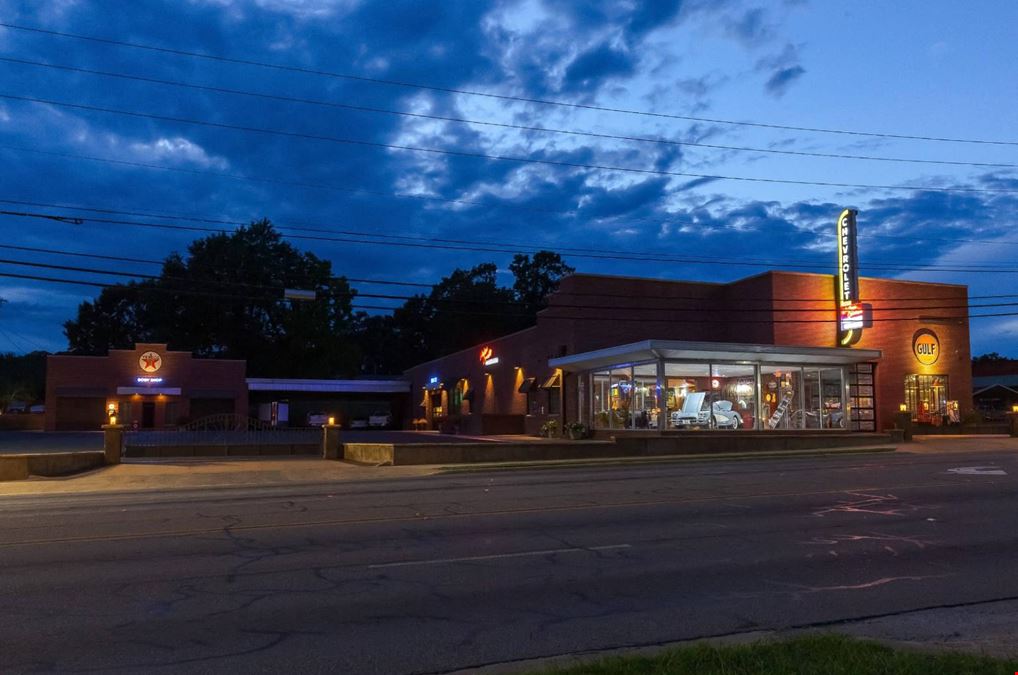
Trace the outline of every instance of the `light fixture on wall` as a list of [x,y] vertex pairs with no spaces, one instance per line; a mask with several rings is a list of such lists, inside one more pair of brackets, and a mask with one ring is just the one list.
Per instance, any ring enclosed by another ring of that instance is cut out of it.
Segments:
[[907,412],[907,406],[904,402],[899,405],[899,411],[902,412]]

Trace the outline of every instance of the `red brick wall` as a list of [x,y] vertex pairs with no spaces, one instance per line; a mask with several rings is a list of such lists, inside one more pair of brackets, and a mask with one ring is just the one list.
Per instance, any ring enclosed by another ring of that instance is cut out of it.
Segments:
[[[539,383],[551,375],[547,359],[650,339],[836,347],[834,275],[769,272],[726,284],[672,281],[576,274],[563,280],[559,292],[549,299],[549,307],[538,316],[538,326],[488,343],[500,359],[500,366],[485,370],[478,359],[481,345],[407,370],[414,389],[412,417],[421,417],[421,389],[432,375],[440,377],[450,388],[456,384],[450,378],[466,376],[475,392],[474,412],[526,414],[526,396],[516,393],[521,377],[536,377]],[[904,396],[904,376],[909,373],[943,373],[949,375],[950,397],[959,400],[963,414],[971,409],[971,372],[967,321],[950,324],[929,324],[916,321],[879,321],[864,333],[858,348],[882,350],[883,358],[876,369],[877,429],[889,426]],[[932,313],[948,317],[965,317],[966,309],[925,311],[921,308],[942,305],[967,305],[966,287],[865,278],[860,282],[863,301],[873,305],[876,318],[910,317]],[[943,356],[933,368],[920,366],[911,353],[912,334],[920,327],[930,327],[939,335]],[[567,376],[564,381],[566,420],[578,420],[575,376]],[[795,319],[818,320],[822,323],[789,323]],[[891,311],[891,303],[908,309]]]

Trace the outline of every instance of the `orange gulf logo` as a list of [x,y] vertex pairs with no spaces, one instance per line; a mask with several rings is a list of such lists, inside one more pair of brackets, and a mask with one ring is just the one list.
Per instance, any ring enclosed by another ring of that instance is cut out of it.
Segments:
[[924,365],[933,365],[938,361],[941,349],[939,339],[935,333],[928,329],[921,329],[913,335],[913,353],[918,362]]

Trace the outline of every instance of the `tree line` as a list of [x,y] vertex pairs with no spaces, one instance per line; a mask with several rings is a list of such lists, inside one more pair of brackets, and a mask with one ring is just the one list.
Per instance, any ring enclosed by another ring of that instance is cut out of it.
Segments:
[[[329,261],[287,243],[267,219],[224,233],[214,234],[191,242],[184,256],[175,252],[165,259],[159,276],[104,288],[96,299],[80,303],[76,317],[63,324],[71,354],[104,354],[110,348],[130,348],[137,342],[166,342],[173,349],[191,350],[198,357],[247,359],[249,375],[263,377],[351,377],[363,374],[398,374],[410,366],[533,325],[546,295],[556,288],[560,279],[574,271],[556,253],[544,251],[530,255],[517,254],[510,265],[512,286],[499,285],[497,265],[487,262],[468,269],[456,269],[426,292],[412,295],[389,315],[356,310],[357,292],[343,276],[336,276]],[[315,301],[293,301],[282,298],[281,288],[314,290]]]

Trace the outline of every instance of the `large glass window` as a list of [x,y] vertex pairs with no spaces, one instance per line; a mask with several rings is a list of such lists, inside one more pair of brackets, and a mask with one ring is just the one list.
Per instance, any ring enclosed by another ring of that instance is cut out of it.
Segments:
[[657,384],[657,364],[644,364],[633,367],[633,391],[631,413],[632,428],[639,429],[656,429],[659,411]]
[[726,364],[714,364],[711,368],[711,380],[713,421],[711,426],[721,429],[754,429],[756,422],[756,370],[754,365]]
[[800,367],[762,365],[760,369],[762,399],[760,407],[760,417],[764,429],[801,429],[805,427],[805,414],[802,403],[803,395],[801,391],[802,373]]
[[668,415],[666,428],[698,428],[708,426],[710,417],[708,412],[711,400],[710,370],[708,364],[688,364],[667,362],[665,366],[665,385],[664,389],[665,407]]
[[923,423],[938,424],[942,423],[947,412],[947,401],[949,396],[948,375],[926,375],[912,374],[905,377],[905,399],[906,407],[916,421]]
[[610,372],[610,395],[609,428],[614,429],[621,429],[632,428],[632,416],[631,412],[634,392],[632,368],[626,367],[613,369]]
[[609,371],[594,372],[591,377],[592,391],[591,395],[592,411],[591,425],[594,429],[610,429],[610,382]]

